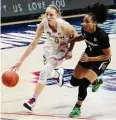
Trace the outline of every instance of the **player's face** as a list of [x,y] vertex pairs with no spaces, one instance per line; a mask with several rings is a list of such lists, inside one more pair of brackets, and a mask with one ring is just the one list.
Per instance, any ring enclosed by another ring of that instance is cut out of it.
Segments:
[[55,9],[52,9],[48,7],[46,10],[46,13],[45,14],[48,21],[50,23],[54,22],[58,17],[58,14]]
[[91,16],[87,15],[86,15],[83,20],[82,26],[83,24],[83,29],[88,32],[90,32],[94,31],[94,29],[96,25],[97,24],[93,21]]

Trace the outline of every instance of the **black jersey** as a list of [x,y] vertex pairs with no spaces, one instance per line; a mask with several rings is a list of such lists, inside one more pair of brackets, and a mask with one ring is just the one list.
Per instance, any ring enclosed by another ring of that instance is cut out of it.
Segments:
[[91,56],[96,56],[103,55],[103,53],[102,49],[105,49],[110,47],[108,34],[102,29],[97,26],[96,29],[97,30],[93,33],[91,33],[84,31],[83,27],[82,30],[82,35],[84,36],[87,47],[85,50],[85,54],[86,52],[88,56],[93,57]]

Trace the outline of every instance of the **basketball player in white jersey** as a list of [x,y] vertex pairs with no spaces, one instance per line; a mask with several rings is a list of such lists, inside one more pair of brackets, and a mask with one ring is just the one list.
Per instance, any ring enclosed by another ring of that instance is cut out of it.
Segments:
[[[60,18],[60,12],[58,8],[54,5],[49,5],[46,10],[45,17],[41,22],[37,28],[35,37],[23,55],[18,62],[11,69],[18,70],[22,63],[27,57],[33,51],[37,45],[41,37],[43,32],[46,33],[47,37],[47,39],[45,43],[44,44],[44,49],[43,47],[44,52],[43,53],[44,61],[45,65],[41,71],[40,76],[40,77],[37,84],[36,85],[33,97],[27,102],[23,104],[27,109],[32,110],[38,97],[42,91],[46,84],[48,78],[56,67],[60,65],[64,60],[65,59],[70,59],[72,55],[71,50],[67,49],[71,46],[73,46],[73,44],[71,45],[64,44],[65,43],[64,41],[66,41],[66,44],[70,37],[74,37],[77,36],[77,32],[76,31],[69,23],[64,20]],[[60,83],[60,86],[62,86],[62,82],[61,84],[60,82],[63,77],[63,69],[59,69],[56,73],[58,73],[55,75],[60,78],[58,82]],[[62,43],[63,41],[63,44]]]

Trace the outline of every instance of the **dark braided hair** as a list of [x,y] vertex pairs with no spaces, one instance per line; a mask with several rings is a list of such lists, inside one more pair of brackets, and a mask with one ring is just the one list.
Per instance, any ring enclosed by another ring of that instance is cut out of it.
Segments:
[[91,16],[94,22],[95,21],[98,23],[102,23],[106,21],[108,15],[108,11],[106,7],[102,4],[96,3],[98,4],[93,4],[92,6],[88,6],[86,9],[87,14]]

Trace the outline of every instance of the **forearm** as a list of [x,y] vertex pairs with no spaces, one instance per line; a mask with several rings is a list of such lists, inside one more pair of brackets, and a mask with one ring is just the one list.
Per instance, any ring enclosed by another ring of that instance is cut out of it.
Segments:
[[75,43],[73,42],[71,43],[70,44],[70,45],[68,49],[68,52],[72,51],[73,48]]
[[69,43],[79,42],[84,40],[84,38],[81,34],[80,36],[77,36],[70,40]]
[[76,41],[77,42],[84,40],[84,38],[81,34],[80,36],[77,36],[70,40],[69,39],[70,46],[68,50],[68,52],[71,51],[72,51],[72,50]]
[[104,61],[108,60],[111,56],[112,55],[106,55],[108,56],[104,55],[100,55],[100,56],[93,57],[89,57],[89,61],[91,62],[100,61]]

